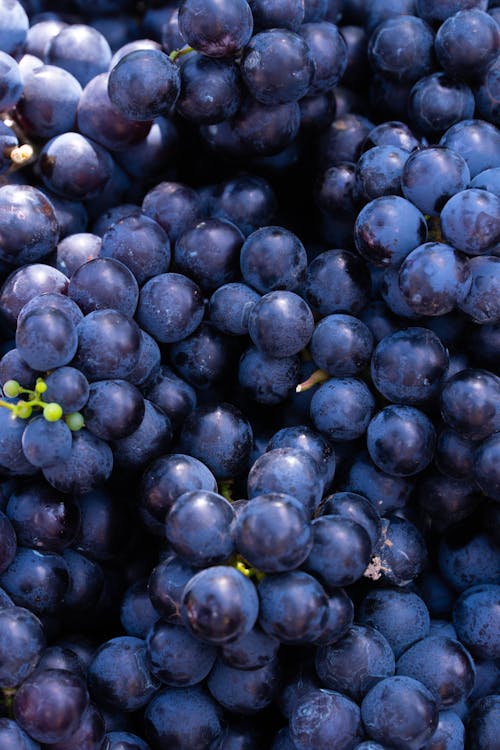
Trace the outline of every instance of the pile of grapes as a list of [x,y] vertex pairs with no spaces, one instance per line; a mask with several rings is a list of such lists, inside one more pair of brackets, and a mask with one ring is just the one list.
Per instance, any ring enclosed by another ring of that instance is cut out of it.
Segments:
[[500,750],[500,0],[0,0],[0,750]]

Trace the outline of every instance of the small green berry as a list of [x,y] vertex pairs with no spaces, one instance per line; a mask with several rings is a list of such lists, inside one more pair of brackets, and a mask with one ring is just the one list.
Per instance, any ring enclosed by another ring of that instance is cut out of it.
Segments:
[[47,391],[47,386],[43,379],[39,378],[38,377],[35,388],[36,393],[41,394]]
[[75,412],[76,413],[67,414],[65,417],[65,421],[67,425],[71,431],[77,431],[81,429],[84,425],[84,419],[81,413]]
[[26,419],[30,417],[32,413],[32,407],[30,403],[20,400],[16,405],[15,411],[15,415],[23,419]]
[[60,405],[56,403],[50,403],[45,405],[43,409],[43,415],[46,420],[50,422],[54,422],[59,420],[63,416],[63,411]]
[[18,396],[20,391],[20,385],[17,381],[13,380],[9,380],[5,382],[3,387],[3,391],[6,397],[14,398]]

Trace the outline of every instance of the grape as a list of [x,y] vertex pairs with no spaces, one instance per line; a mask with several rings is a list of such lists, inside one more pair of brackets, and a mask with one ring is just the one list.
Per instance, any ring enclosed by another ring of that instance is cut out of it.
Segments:
[[333,378],[322,384],[313,395],[310,406],[310,416],[315,428],[331,441],[348,441],[360,437],[365,433],[373,413],[375,402],[372,394],[364,382],[358,378]]
[[2,688],[8,688],[17,687],[33,672],[39,661],[45,646],[45,638],[42,625],[38,618],[28,610],[21,607],[13,606],[0,609],[1,655],[0,681]]
[[288,28],[296,32],[304,18],[304,2],[300,0],[250,0],[249,4],[251,9],[256,26],[263,28]]
[[430,619],[429,612],[423,600],[415,592],[391,588],[386,588],[368,593],[361,603],[358,615],[360,622],[373,628],[384,636],[393,650],[396,658],[400,657],[412,643],[419,641],[429,635],[430,629]]
[[44,478],[58,490],[64,493],[84,493],[89,492],[104,482],[111,474],[113,462],[111,449],[103,440],[95,436],[89,431],[84,428],[73,434],[72,445],[70,455],[65,461],[43,469]]
[[172,342],[182,340],[197,328],[203,317],[203,301],[200,288],[185,275],[174,273],[163,273],[147,281],[141,289],[137,314],[138,321],[147,332],[160,342]]
[[222,707],[229,711],[241,714],[254,714],[271,704],[279,684],[279,664],[277,658],[262,667],[249,670],[241,670],[227,665],[221,660],[217,660],[207,682],[208,687],[212,695]]
[[82,24],[64,25],[59,33],[51,39],[45,52],[46,62],[68,71],[84,86],[92,79],[99,74],[104,73],[107,69],[111,59],[111,51],[105,37],[98,31],[90,26]]
[[76,329],[78,337],[78,347],[73,365],[82,371],[89,381],[100,380],[107,378],[122,378],[127,377],[137,364],[140,353],[140,330],[136,323],[118,311],[113,309],[95,310],[85,316]]
[[178,69],[161,50],[153,49],[137,49],[122,56],[120,60],[112,66],[108,82],[108,93],[111,101],[124,117],[134,120],[147,121],[165,112],[172,108],[178,96],[180,88],[180,78]]
[[32,740],[19,726],[15,721],[5,718],[0,718],[0,741],[4,750],[39,750],[39,745]]
[[183,688],[178,688],[160,691],[147,707],[145,715],[145,723],[146,735],[151,741],[153,746],[160,747],[176,746],[181,750],[188,750],[194,747],[204,750],[210,750],[211,743],[217,740],[222,731],[220,712],[217,704],[201,687]]
[[179,10],[179,30],[188,44],[196,50],[210,57],[226,57],[234,55],[247,44],[251,36],[253,27],[252,13],[246,0],[225,0],[221,3],[214,0],[184,0]]
[[56,608],[62,604],[69,582],[68,569],[61,555],[52,552],[40,551],[24,547],[19,547],[13,561],[0,577],[0,581],[2,586],[18,606],[28,609],[36,614],[43,615],[53,612]]
[[358,706],[346,697],[337,692],[323,689],[315,689],[298,699],[290,718],[290,736],[297,750],[313,750],[313,748],[329,745],[337,750],[346,750],[354,745],[362,736],[361,720]]
[[83,410],[83,415],[87,429],[94,435],[104,440],[116,440],[127,437],[133,433],[139,426],[144,416],[145,410],[144,400],[137,388],[124,380],[103,380],[90,384],[88,400]]
[[432,71],[434,66],[434,35],[430,27],[421,19],[416,16],[403,14],[396,17],[385,20],[376,28],[370,38],[368,49],[369,60],[375,71],[397,81],[407,83],[413,83]]
[[76,132],[66,132],[54,137],[46,143],[40,155],[40,168],[42,180],[47,188],[62,197],[71,200],[88,199],[101,194],[112,175],[113,163],[109,153],[98,144]]
[[489,64],[496,58],[500,41],[498,26],[485,11],[476,8],[461,10],[447,18],[437,31],[435,42],[436,55],[442,68],[450,75],[455,78],[464,79],[475,78],[485,72]]
[[38,260],[54,250],[58,240],[59,226],[52,206],[41,191],[28,185],[5,185],[0,188],[0,224],[2,228],[2,241],[0,249],[0,259],[12,265],[21,266]]

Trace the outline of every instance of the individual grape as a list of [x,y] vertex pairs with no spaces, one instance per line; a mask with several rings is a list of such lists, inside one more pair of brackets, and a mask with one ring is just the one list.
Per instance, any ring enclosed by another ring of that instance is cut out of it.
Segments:
[[245,84],[253,97],[263,104],[272,105],[283,104],[296,101],[308,92],[312,83],[316,66],[309,46],[305,40],[293,32],[285,29],[270,29],[256,34],[244,49],[241,64],[241,73]]
[[386,407],[374,416],[367,428],[367,446],[369,454],[376,465],[383,471],[391,475],[400,476],[410,476],[424,470],[433,459],[436,436],[434,428],[432,423],[424,413],[410,406],[403,406],[394,405]]
[[261,177],[254,175],[242,175],[222,184],[216,194],[212,212],[215,217],[225,219],[237,225],[246,237],[258,229],[272,224],[277,207],[277,200],[271,185]]
[[165,621],[172,624],[181,624],[181,603],[184,587],[195,574],[197,570],[177,556],[171,555],[157,565],[151,573],[148,583],[148,590],[152,605]]
[[491,584],[484,584],[469,588],[457,599],[453,611],[453,623],[460,641],[474,657],[485,659],[498,658],[499,645],[498,628],[498,617],[494,614],[498,611],[500,590],[498,586]]
[[359,709],[357,705],[344,696],[337,692],[323,689],[315,689],[298,699],[292,711],[290,718],[290,736],[297,750],[310,750],[321,747],[330,747],[334,750],[347,750],[354,747],[356,742],[362,738],[362,729]]
[[238,515],[233,528],[234,541],[237,550],[251,565],[264,572],[276,573],[296,569],[305,559],[309,553],[312,545],[311,532],[306,511],[303,505],[293,497],[280,493],[269,493],[261,495],[254,496]]
[[89,696],[82,678],[65,670],[53,669],[35,670],[17,691],[14,700],[14,718],[29,735],[38,741],[52,744],[69,738],[77,728],[89,703]]
[[255,25],[260,28],[288,28],[296,32],[304,19],[304,2],[301,0],[270,0],[250,0],[249,4],[252,11]]
[[208,58],[204,55],[192,53],[187,57],[180,70],[181,87],[179,97],[176,103],[176,111],[188,120],[198,124],[214,124],[227,120],[236,114],[241,101],[241,82],[239,68],[232,60]]
[[361,706],[361,716],[366,731],[370,737],[382,743],[386,743],[402,750],[416,750],[429,741],[437,728],[438,720],[438,711],[436,702],[431,692],[421,683],[409,677],[397,676],[380,680],[366,695]]
[[138,428],[144,416],[145,409],[144,400],[139,390],[125,380],[102,380],[90,385],[88,401],[83,410],[83,415],[87,429],[94,435],[104,440],[118,440],[129,436]]
[[374,31],[371,36],[368,47],[368,54],[370,62],[375,71],[390,79],[405,83],[413,83],[432,71],[434,67],[434,35],[431,29],[425,21],[415,15],[407,15],[403,14],[383,21]]
[[255,461],[249,472],[247,481],[248,495],[250,499],[270,493],[282,493],[291,495],[303,505],[308,515],[312,517],[321,500],[324,483],[317,462],[307,453],[300,449],[292,448],[279,448],[265,452]]
[[465,524],[456,524],[449,529],[439,542],[438,553],[438,564],[441,573],[448,583],[457,591],[461,592],[474,585],[492,583],[496,583],[500,574],[500,557],[496,544],[489,534],[477,528],[468,520]]
[[307,258],[305,249],[298,237],[284,228],[271,226],[267,226],[253,232],[246,240],[241,249],[240,262],[242,275],[246,282],[263,294],[274,291],[283,290],[294,291],[304,279],[307,265]]
[[104,73],[107,69],[111,59],[111,50],[104,36],[96,29],[90,26],[82,24],[72,24],[64,26],[58,34],[51,39],[45,51],[46,61],[50,64],[66,70],[74,76],[83,87],[92,79],[99,74]]
[[22,449],[22,438],[26,424],[24,420],[16,418],[10,409],[4,408],[0,408],[0,466],[8,476],[19,475],[28,475],[36,471],[35,467],[27,460]]
[[186,42],[196,50],[210,57],[226,57],[233,56],[248,43],[252,34],[253,26],[253,20],[251,10],[246,0],[225,0],[221,3],[214,0],[184,0],[179,10],[179,29]]
[[16,346],[21,356],[29,366],[36,370],[43,371],[53,369],[69,363],[73,359],[78,343],[77,333],[74,324],[61,312],[55,308],[48,308],[36,307],[30,312],[23,313],[19,318],[16,330]]
[[217,660],[207,682],[208,689],[217,702],[227,710],[233,712],[241,714],[255,714],[271,704],[277,692],[279,681],[279,661],[275,659],[262,667],[250,670],[242,670],[228,665],[221,660]]
[[64,413],[72,413],[80,411],[88,401],[89,391],[89,383],[83,374],[77,368],[65,366],[57,368],[50,373],[45,379],[45,383],[47,387],[44,393],[44,397],[47,402],[54,402],[59,403]]
[[152,747],[176,747],[180,750],[188,750],[195,747],[200,750],[209,750],[217,740],[222,731],[220,709],[215,701],[200,687],[163,690],[157,694],[148,706],[144,717],[146,736],[151,743]]
[[24,86],[19,66],[13,57],[0,49],[0,67],[2,78],[2,87],[0,93],[0,110],[4,111],[15,107],[22,95]]
[[223,563],[232,554],[234,546],[231,527],[235,518],[234,512],[229,502],[224,498],[216,493],[199,490],[185,493],[176,500],[169,511],[166,521],[166,537],[174,551],[189,564],[198,567],[207,567],[211,565]]
[[91,491],[108,479],[111,473],[113,462],[112,453],[107,443],[93,435],[90,431],[83,428],[73,434],[71,452],[67,460],[43,469],[44,478],[58,490],[64,493],[83,493]]
[[447,528],[453,524],[466,518],[472,514],[481,501],[481,496],[471,478],[465,480],[453,479],[437,472],[433,473],[429,472],[419,483],[416,498],[420,505],[429,516],[434,526],[441,530]]
[[380,562],[380,569],[386,580],[394,585],[402,586],[417,578],[424,569],[427,557],[427,550],[425,540],[418,528],[411,522],[394,515],[384,520],[382,539],[376,554]]
[[363,153],[357,163],[356,168],[356,187],[361,197],[368,201],[386,195],[401,195],[401,180],[404,167],[408,157],[408,152],[401,148],[390,146],[377,146]]
[[10,566],[5,570],[0,579],[2,586],[18,606],[25,607],[36,614],[44,615],[54,611],[62,602],[69,583],[68,569],[61,555],[52,552],[40,551],[28,548],[20,547]]
[[219,219],[208,219],[189,229],[178,238],[175,248],[174,258],[176,270],[194,280],[203,290],[213,291],[222,285],[236,280],[241,247],[244,239],[243,235],[237,227],[226,221]]
[[39,161],[41,177],[46,187],[61,197],[72,200],[88,199],[97,196],[104,190],[112,175],[113,163],[109,153],[98,144],[79,133],[71,132],[66,132],[49,140],[44,146],[40,154]]
[[483,74],[488,66],[497,56],[500,43],[500,32],[496,23],[485,11],[477,8],[470,8],[459,11],[445,20],[436,33],[435,46],[436,54],[442,68],[452,77],[464,80],[473,79]]
[[149,400],[144,399],[145,410],[143,418],[136,430],[126,437],[113,441],[112,447],[114,459],[114,464],[119,465],[126,469],[131,470],[143,467],[166,452],[169,448],[172,437],[172,426],[169,418],[163,411]]
[[348,518],[323,514],[318,518],[314,519],[311,525],[312,535],[312,547],[308,557],[304,564],[304,568],[318,577],[328,590],[337,587],[349,585],[361,578],[369,563],[372,551],[372,545],[369,537],[365,529],[354,521]]
[[472,188],[456,193],[444,206],[441,213],[441,224],[443,237],[456,248],[470,255],[491,255],[500,246],[500,198],[486,190]]
[[78,104],[82,93],[82,87],[76,78],[63,68],[53,65],[40,65],[23,79],[23,97],[16,108],[23,126],[27,133],[36,137],[50,138],[68,131],[75,130],[76,113]]
[[175,273],[165,273],[154,277],[145,283],[141,290],[137,315],[138,321],[147,332],[159,341],[169,343],[182,340],[197,328],[203,317],[203,301],[200,288],[192,281],[184,275]]
[[10,54],[16,51],[19,46],[23,45],[26,39],[29,25],[29,18],[21,3],[16,0],[2,0],[0,7],[0,14],[2,19],[0,25],[0,49]]
[[182,595],[182,618],[184,623],[195,636],[211,643],[220,645],[237,639],[250,632],[256,622],[259,610],[258,597],[253,583],[236,569],[226,566],[214,566],[199,572],[188,581]]
[[467,740],[470,745],[471,750],[478,750],[496,742],[498,721],[500,710],[498,695],[493,695],[485,697],[474,703],[468,718],[467,733]]
[[362,495],[351,492],[338,492],[324,499],[321,508],[321,515],[334,516],[339,516],[350,520],[361,526],[369,536],[373,550],[379,541],[382,528],[380,516],[376,508],[369,500]]
[[479,114],[486,120],[498,126],[500,123],[500,117],[498,104],[499,68],[498,57],[488,67],[483,76],[479,88],[475,91],[476,107]]
[[408,125],[404,122],[398,121],[388,121],[380,124],[373,128],[367,136],[363,145],[363,150],[365,151],[377,146],[393,146],[411,152],[418,148],[420,144]]
[[215,647],[194,638],[185,628],[174,625],[170,625],[159,620],[148,633],[146,641],[147,658],[149,667],[153,675],[164,684],[173,687],[189,687],[202,682],[211,670],[216,658],[216,651]]
[[431,330],[418,327],[411,327],[387,336],[379,342],[372,356],[371,371],[373,382],[378,391],[389,400],[396,403],[415,404],[423,403],[437,394],[441,385],[441,379],[448,368],[448,354],[440,340]]
[[307,345],[313,331],[314,325],[312,313],[307,304],[295,293],[286,291],[275,291],[264,295],[250,310],[248,320],[248,328],[250,337],[258,349],[264,354],[275,357],[289,357],[300,352]]
[[102,644],[95,654],[89,666],[88,680],[90,693],[99,701],[117,708],[123,711],[134,711],[147,705],[157,689],[158,683],[149,671],[147,664],[145,642],[141,639],[129,636],[122,636],[109,640]]
[[500,167],[490,169],[486,169],[475,176],[473,180],[470,183],[470,187],[486,190],[500,197],[500,186],[499,182],[500,178]]
[[274,661],[279,649],[279,641],[275,638],[265,633],[259,629],[255,628],[245,635],[238,639],[229,643],[223,645],[221,649],[221,658],[223,662],[232,667],[239,670],[250,670],[259,669]]
[[245,284],[233,282],[218,287],[211,296],[209,306],[209,320],[222,333],[241,336],[248,332],[248,315],[251,308],[260,298],[259,294]]
[[290,102],[282,104],[265,105],[251,98],[247,98],[231,122],[231,135],[237,145],[237,152],[244,155],[255,156],[271,156],[280,152],[292,143],[298,134],[300,126],[300,108],[296,102]]
[[[414,205],[399,196],[390,195],[375,199],[365,206],[359,214],[355,226],[355,242],[359,253],[369,261],[379,267],[397,267],[412,250],[427,239],[427,229],[424,217]],[[401,231],[401,224],[404,224],[404,232]]]
[[[34,671],[39,661],[45,647],[45,639],[42,625],[38,618],[28,610],[17,606],[0,608],[0,630],[1,634],[0,647],[1,658],[0,679],[0,684],[2,688],[10,689],[18,686]],[[2,735],[0,730],[0,739]]]
[[94,311],[85,316],[77,326],[78,346],[73,364],[76,368],[81,370],[89,381],[101,380],[108,378],[126,378],[137,364],[140,353],[140,330],[136,323],[117,310],[108,309]]
[[499,429],[499,420],[498,395],[500,391],[500,381],[494,374],[485,370],[475,369],[466,369],[454,375],[446,382],[441,393],[441,409],[443,418],[448,425],[464,437],[476,440],[484,439]]
[[374,126],[367,118],[353,113],[349,113],[342,117],[337,117],[322,135],[319,145],[319,154],[322,164],[327,168],[347,162],[356,162],[361,153],[363,143]]
[[358,613],[359,622],[375,629],[385,637],[393,650],[396,658],[400,657],[405,650],[415,642],[427,637],[430,632],[430,619],[429,612],[425,603],[416,593],[403,589],[387,588],[369,592],[362,601]]
[[[156,459],[147,469],[143,475],[140,490],[140,504],[153,518],[163,524],[167,513],[177,498],[186,492],[197,490],[217,491],[216,479],[208,467],[196,458],[189,455],[179,454],[170,454]],[[164,529],[162,525],[161,531],[163,535]]]
[[141,214],[126,216],[113,223],[103,235],[100,255],[104,258],[112,258],[123,263],[132,271],[139,285],[144,284],[149,278],[166,272],[170,263],[170,244],[166,234],[159,224],[146,216]]
[[258,623],[263,630],[285,644],[301,644],[312,643],[317,639],[328,624],[328,598],[322,586],[314,577],[302,571],[292,571],[266,576],[260,583],[258,589],[260,606]]
[[191,188],[180,183],[170,182],[161,182],[146,194],[142,206],[144,213],[159,224],[166,231],[171,243],[175,243],[181,234],[202,219],[202,212],[201,201],[197,193]]
[[174,105],[180,92],[180,79],[179,70],[163,51],[155,49],[137,49],[126,54],[111,68],[108,83],[108,93],[111,101],[124,117],[134,120],[147,121],[170,110]]
[[132,317],[137,305],[139,294],[138,284],[132,272],[122,263],[118,259],[105,258],[96,258],[85,263],[75,270],[71,278],[68,290],[69,297],[75,301],[85,315],[95,310],[112,308],[118,310],[128,317]]
[[327,315],[342,312],[353,315],[359,313],[368,302],[371,289],[371,282],[366,266],[358,256],[346,250],[330,250],[316,256],[308,267],[305,281],[301,288],[301,293],[313,311],[322,315]]
[[98,257],[101,249],[101,238],[96,235],[82,231],[81,233],[71,234],[65,237],[57,246],[57,253],[56,264],[58,269],[70,278],[76,270],[85,263]]
[[149,631],[159,620],[158,614],[152,604],[147,587],[147,579],[140,579],[127,588],[122,601],[120,609],[120,621],[127,635],[145,639]]
[[373,344],[373,337],[367,326],[358,319],[347,315],[336,314],[324,317],[317,325],[311,338],[310,347],[311,356],[320,369],[335,377],[346,377],[358,374],[367,367],[370,361]]
[[472,178],[484,170],[500,166],[500,160],[498,156],[500,144],[500,133],[494,125],[478,119],[469,119],[458,123],[447,130],[438,144],[459,152],[467,163]]
[[149,746],[139,737],[129,732],[117,731],[109,731],[106,735],[106,739],[109,744],[108,750],[150,750]]
[[2,241],[0,251],[0,259],[14,266],[21,266],[38,260],[54,250],[58,240],[59,232],[59,226],[52,205],[41,191],[28,185],[7,185],[0,187],[0,225],[2,229]]
[[301,118],[300,125],[302,131],[317,132],[323,130],[331,124],[335,118],[337,105],[333,90],[315,95],[304,97],[299,101],[299,105]]
[[374,397],[364,382],[357,378],[332,378],[321,385],[313,395],[310,406],[310,416],[314,426],[317,430],[330,440],[335,441],[347,441],[356,439],[364,434],[372,416],[375,405]]
[[77,534],[80,522],[80,510],[78,504],[72,499],[61,497],[59,493],[43,482],[35,480],[29,484],[25,484],[11,494],[7,505],[6,512],[14,528],[20,546],[54,552],[61,552],[73,542]]
[[484,324],[497,323],[500,319],[500,310],[498,289],[500,284],[500,258],[493,256],[481,256],[469,259],[469,267],[472,279],[470,288],[466,297],[458,302],[460,310],[465,313],[476,323]]
[[189,413],[193,410],[197,402],[196,393],[192,387],[166,366],[161,365],[159,371],[143,387],[145,396],[168,416],[174,428],[180,427]]
[[238,372],[239,382],[243,390],[253,399],[259,403],[272,405],[281,403],[291,395],[299,381],[300,365],[300,360],[298,356],[276,358],[264,354],[255,347],[251,346],[243,354],[240,360]]
[[354,701],[360,702],[375,682],[386,677],[394,676],[395,670],[394,654],[386,638],[375,628],[357,625],[353,625],[342,638],[331,645],[322,646],[318,649],[315,659],[315,665],[318,676],[323,686],[331,690],[335,690],[347,696]]
[[475,671],[473,660],[464,647],[457,641],[444,636],[430,636],[420,640],[408,648],[398,660],[396,668],[397,675],[404,675],[419,681],[427,687],[434,696],[440,709],[450,707],[468,696],[472,689],[474,683]]
[[420,130],[433,139],[439,134],[472,117],[474,113],[475,105],[473,91],[463,82],[454,80],[442,72],[437,72],[420,79],[412,88],[409,95],[408,104],[409,119],[413,127]]
[[450,477],[460,479],[470,478],[472,473],[475,444],[471,439],[465,438],[455,431],[450,428],[444,428],[438,436],[436,445],[435,460],[437,466],[440,471]]
[[[426,215],[437,216],[449,198],[467,188],[470,181],[470,172],[466,161],[459,153],[443,146],[436,146],[415,150],[406,161],[402,172],[401,185],[404,196],[411,201]],[[429,173],[434,178],[429,183]]]
[[343,76],[347,65],[347,47],[343,36],[334,24],[318,19],[318,22],[307,22],[300,27],[299,32],[309,48],[314,64],[314,73],[311,85],[308,91],[309,96],[329,91],[339,83]]
[[67,739],[53,743],[53,750],[98,750],[104,741],[105,737],[105,725],[104,720],[100,711],[95,704],[90,703],[85,711],[77,728]]

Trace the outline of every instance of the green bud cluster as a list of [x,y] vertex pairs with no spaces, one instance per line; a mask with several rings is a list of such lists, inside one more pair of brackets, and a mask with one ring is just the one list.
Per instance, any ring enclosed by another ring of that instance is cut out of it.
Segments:
[[84,425],[84,420],[82,415],[78,412],[64,415],[62,407],[56,402],[44,402],[43,395],[47,389],[45,381],[41,378],[37,378],[36,384],[34,390],[22,387],[17,381],[13,380],[6,381],[3,387],[3,392],[6,398],[14,399],[22,395],[26,396],[26,398],[20,399],[15,403],[11,403],[0,399],[0,406],[9,409],[15,418],[27,419],[31,417],[34,409],[40,408],[45,419],[50,422],[56,422],[63,417],[70,430],[75,431],[81,429]]

